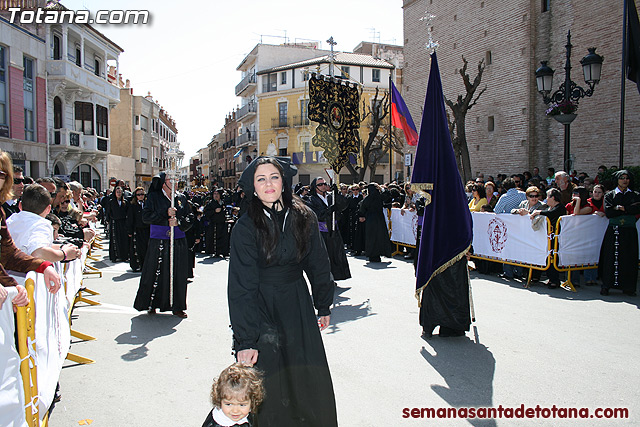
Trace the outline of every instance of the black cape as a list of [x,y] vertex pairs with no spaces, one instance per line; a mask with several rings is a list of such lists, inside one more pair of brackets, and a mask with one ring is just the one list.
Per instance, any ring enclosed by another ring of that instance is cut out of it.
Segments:
[[364,199],[360,205],[360,216],[365,217],[365,228],[366,232],[365,253],[368,257],[373,258],[383,256],[391,257],[392,245],[390,240],[388,228],[385,220],[383,208],[385,203],[389,201],[391,197],[388,192],[381,193],[374,185],[369,185],[368,194]]
[[[259,353],[256,367],[264,373],[265,400],[261,405],[255,419],[257,427],[273,426],[322,427],[337,426],[337,420],[333,387],[314,307],[320,315],[329,315],[334,293],[334,285],[331,279],[328,256],[314,216],[309,237],[309,249],[300,263],[296,260],[298,253],[291,225],[291,214],[284,219],[284,230],[277,245],[275,260],[267,266],[260,253],[256,227],[249,215],[242,215],[232,230],[228,280],[228,292],[229,310],[236,351],[247,349],[257,349]],[[309,279],[313,296],[312,302],[303,271]]]
[[432,278],[428,285],[423,289],[420,311],[420,323],[426,336],[430,336],[436,326],[452,329],[458,331],[469,331],[471,322],[470,315],[469,292],[469,281],[467,259],[463,258],[439,274]]

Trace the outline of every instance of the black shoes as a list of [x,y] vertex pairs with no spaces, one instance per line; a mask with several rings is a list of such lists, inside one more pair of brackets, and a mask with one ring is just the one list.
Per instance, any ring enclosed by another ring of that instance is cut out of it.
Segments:
[[446,327],[444,326],[440,326],[439,335],[441,337],[456,337],[465,336],[465,331]]
[[609,289],[607,288],[602,288],[600,292],[600,295],[607,296],[609,295]]

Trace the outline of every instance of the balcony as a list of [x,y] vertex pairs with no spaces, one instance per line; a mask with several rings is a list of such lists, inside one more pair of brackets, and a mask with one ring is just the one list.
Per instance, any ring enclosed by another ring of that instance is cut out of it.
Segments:
[[237,146],[240,147],[244,144],[250,143],[256,141],[256,133],[254,130],[254,132],[246,133],[243,134],[237,137]]
[[255,115],[257,110],[257,107],[255,103],[250,103],[240,108],[236,113],[236,120],[241,120],[246,117]]
[[65,60],[48,60],[46,65],[48,76],[49,86],[64,82],[64,91],[70,93],[75,92],[80,89],[86,91],[97,93],[106,97],[112,102],[119,102],[119,88],[110,83],[105,79],[97,76],[91,71],[79,67],[73,63]]
[[290,127],[288,117],[280,117],[276,118],[272,118],[272,127],[273,129],[282,128],[286,128]]
[[248,74],[248,75],[244,77],[242,81],[235,87],[235,95],[238,96],[248,88],[251,86],[251,87],[255,88],[256,84],[256,75],[254,74]]
[[136,171],[136,175],[153,176],[153,169],[151,163],[147,160],[149,159],[143,159],[140,161],[136,161],[135,166]]
[[273,92],[277,91],[277,82],[272,82],[268,83],[264,83],[262,87],[262,92],[264,93]]
[[235,138],[232,139],[228,141],[223,144],[223,150],[226,150],[230,148],[235,147]]
[[310,123],[309,118],[306,116],[293,116],[293,126],[296,127],[308,126]]
[[93,135],[84,135],[83,133],[64,128],[53,130],[53,137],[51,140],[51,151],[64,151],[86,153],[86,152],[107,155],[110,151],[110,140]]

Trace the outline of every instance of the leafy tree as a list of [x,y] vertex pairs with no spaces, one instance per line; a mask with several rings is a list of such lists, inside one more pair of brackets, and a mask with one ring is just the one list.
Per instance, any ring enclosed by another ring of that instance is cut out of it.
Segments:
[[464,65],[459,71],[465,87],[465,96],[459,94],[455,103],[445,97],[445,102],[451,111],[451,114],[447,111],[447,118],[454,151],[458,165],[459,172],[464,182],[472,179],[472,175],[470,158],[466,135],[465,123],[467,113],[477,102],[480,97],[486,90],[486,85],[476,96],[475,93],[480,85],[483,73],[485,68],[484,59],[480,60],[478,64],[478,72],[472,83],[469,74],[467,74],[468,61],[462,56]]
[[398,138],[399,134],[394,132],[391,140],[388,132],[382,131],[383,125],[390,112],[390,101],[388,92],[380,94],[379,88],[376,88],[375,96],[373,98],[370,107],[364,100],[362,111],[364,112],[361,121],[361,126],[368,126],[370,130],[366,141],[363,145],[361,153],[359,153],[362,157],[362,167],[355,166],[348,162],[346,166],[356,183],[364,180],[367,170],[369,170],[369,182],[372,182],[376,172],[377,166],[382,159],[391,149],[402,155],[403,151],[403,138]]

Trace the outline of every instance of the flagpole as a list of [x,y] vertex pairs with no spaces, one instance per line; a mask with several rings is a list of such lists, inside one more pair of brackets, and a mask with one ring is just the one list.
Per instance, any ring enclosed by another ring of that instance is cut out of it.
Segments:
[[389,141],[390,159],[390,163],[389,167],[390,171],[390,178],[389,182],[393,182],[393,170],[394,164],[393,159],[394,161],[392,130],[392,118],[391,120],[392,112],[393,95],[392,90],[392,80],[393,70],[394,69],[390,70],[388,90],[389,96],[390,97],[389,104],[389,109],[388,113],[389,121]]
[[621,170],[624,166],[624,137],[625,105],[626,71],[627,73],[626,56],[628,47],[627,44],[627,32],[628,10],[628,0],[624,0],[623,3],[624,7],[623,16],[623,34],[621,80],[621,90],[620,123],[620,131],[619,154],[619,164],[618,166]]

